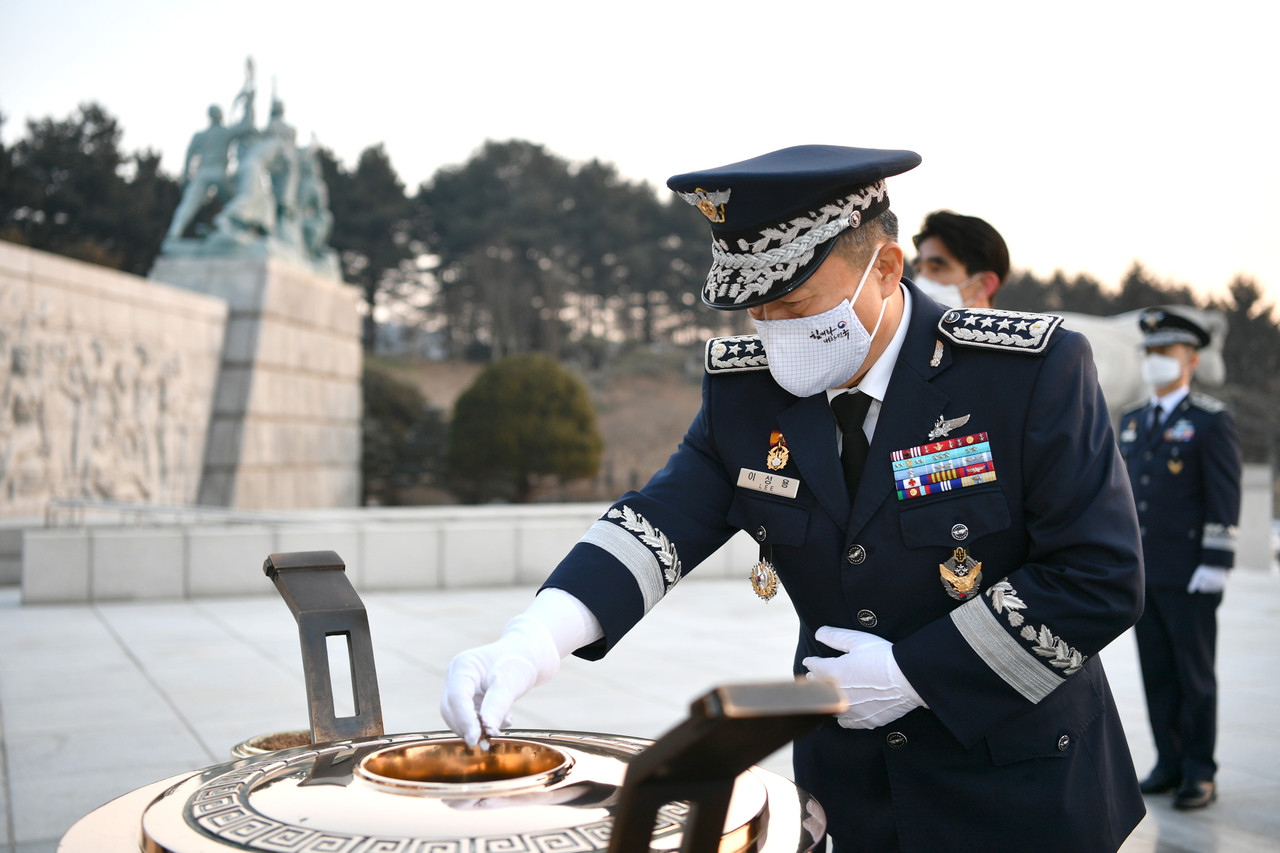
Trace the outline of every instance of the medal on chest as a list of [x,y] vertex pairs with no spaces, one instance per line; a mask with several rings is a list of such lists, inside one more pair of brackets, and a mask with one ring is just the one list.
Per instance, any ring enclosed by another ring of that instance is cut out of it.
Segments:
[[948,595],[957,600],[964,601],[974,596],[980,591],[981,575],[981,562],[976,562],[968,555],[963,547],[956,547],[950,559],[939,565],[941,582]]
[[784,437],[781,432],[776,430],[771,432],[770,441],[770,447],[766,459],[766,466],[771,471],[778,471],[784,468],[789,460],[789,451]]

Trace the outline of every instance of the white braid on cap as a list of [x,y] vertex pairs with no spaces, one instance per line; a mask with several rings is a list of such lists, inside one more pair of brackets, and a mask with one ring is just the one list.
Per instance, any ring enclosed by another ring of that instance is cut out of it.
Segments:
[[861,222],[861,212],[855,210],[851,214],[829,222],[810,231],[793,241],[773,249],[754,254],[744,254],[727,252],[717,243],[713,241],[712,250],[714,262],[728,268],[741,269],[759,269],[789,262],[829,239],[848,227],[858,227]]
[[721,239],[712,241],[713,262],[707,277],[705,293],[709,301],[726,295],[740,303],[751,296],[767,294],[775,282],[790,279],[800,265],[809,262],[816,247],[833,238],[846,228],[858,228],[862,222],[862,212],[886,197],[886,184],[882,179],[852,195],[822,207],[816,217],[804,216],[796,218],[778,228],[763,228],[754,244],[739,238],[740,253],[730,251],[727,242]]

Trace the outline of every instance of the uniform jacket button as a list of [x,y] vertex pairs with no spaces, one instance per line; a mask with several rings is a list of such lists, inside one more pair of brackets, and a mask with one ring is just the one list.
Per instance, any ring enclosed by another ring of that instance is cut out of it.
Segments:
[[868,609],[862,609],[857,614],[857,619],[861,625],[868,628],[873,627],[878,623],[878,617],[874,612]]
[[767,533],[766,529],[763,525],[758,527],[755,536],[758,542],[762,542],[766,539]]
[[967,538],[969,531],[968,527],[962,523],[956,523],[951,529],[952,538],[958,541],[962,541]]
[[1145,501],[1139,501],[1137,507],[1140,512],[1145,512],[1148,508],[1148,503]]
[[1058,740],[1057,747],[1060,752],[1064,752],[1070,747],[1070,736],[1066,734],[1062,734]]
[[847,559],[850,564],[857,565],[863,563],[866,557],[866,552],[863,546],[856,544],[849,548],[847,555]]
[[908,743],[907,737],[903,733],[895,731],[888,734],[886,738],[887,745],[892,749],[903,749]]

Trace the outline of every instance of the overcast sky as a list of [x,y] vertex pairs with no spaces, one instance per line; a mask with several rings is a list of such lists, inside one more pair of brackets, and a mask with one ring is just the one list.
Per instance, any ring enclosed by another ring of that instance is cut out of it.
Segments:
[[249,55],[257,66],[259,123],[265,123],[272,81],[302,141],[313,134],[350,166],[367,146],[382,142],[410,191],[444,165],[463,163],[486,139],[526,139],[570,160],[611,160],[624,176],[662,188],[670,174],[719,165],[789,145],[811,143],[912,149],[924,156],[921,167],[888,183],[907,241],[927,211],[944,207],[986,218],[1007,237],[1014,264],[1045,277],[1057,269],[1116,283],[1136,258],[1156,275],[1220,295],[1235,274],[1253,275],[1280,303],[1280,169],[1275,41],[1280,5],[1269,0],[1036,3],[1027,0],[779,2],[753,0],[608,2],[361,2],[338,5],[255,2],[0,0],[0,102],[6,143],[23,134],[27,118],[65,118],[82,102],[97,101],[121,122],[125,150],[158,149],[168,172],[177,173],[190,135],[205,126],[209,103],[229,111]]

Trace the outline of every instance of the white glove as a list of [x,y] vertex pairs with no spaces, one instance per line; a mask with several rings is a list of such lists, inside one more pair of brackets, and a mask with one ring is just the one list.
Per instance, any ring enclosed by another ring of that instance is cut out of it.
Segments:
[[1201,565],[1196,568],[1190,579],[1187,589],[1188,593],[1202,592],[1210,594],[1223,592],[1225,586],[1228,572],[1225,568]]
[[503,727],[509,725],[509,713],[516,700],[534,687],[547,681],[557,673],[562,657],[603,637],[603,630],[593,614],[575,597],[559,589],[549,588],[539,593],[525,611],[508,622],[500,638],[495,642],[459,653],[449,665],[440,711],[447,725],[472,748],[485,736],[497,736]]
[[927,706],[902,673],[895,660],[890,642],[873,634],[854,630],[825,626],[814,633],[817,641],[846,653],[836,658],[808,657],[801,662],[809,671],[807,678],[832,681],[841,688],[849,703],[849,709],[836,718],[843,728],[864,729],[875,728],[896,720],[915,708]]

